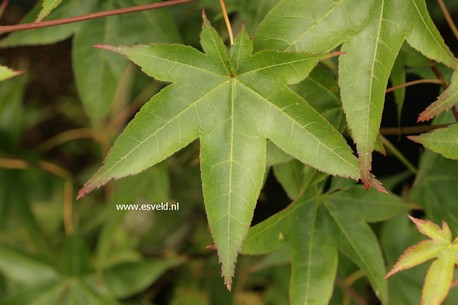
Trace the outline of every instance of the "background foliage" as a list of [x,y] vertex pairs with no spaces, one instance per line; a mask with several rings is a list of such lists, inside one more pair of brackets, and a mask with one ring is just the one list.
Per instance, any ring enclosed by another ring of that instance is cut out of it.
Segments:
[[[232,48],[219,1],[207,0],[165,8],[4,35],[0,42],[0,273],[0,304],[382,304],[419,305],[428,264],[383,278],[405,250],[424,239],[405,215],[409,214],[448,224],[447,242],[457,235],[458,131],[452,108],[458,101],[457,41],[436,1],[410,0],[361,1],[227,0],[226,4],[235,38]],[[2,24],[51,20],[151,3],[145,0],[55,1],[13,1],[2,14]],[[180,202],[180,211],[118,211],[115,204]],[[188,116],[175,115],[180,108],[201,100],[200,93],[207,103]],[[170,125],[162,137],[135,152],[138,143]],[[423,292],[423,304],[440,304],[442,299]],[[453,20],[458,14],[458,3],[445,2]],[[443,304],[452,304],[458,297],[452,288]],[[129,166],[109,167],[123,157]],[[456,263],[435,251],[439,262]],[[369,190],[346,178],[361,179]],[[377,192],[384,189],[370,172],[380,179],[388,193]],[[161,42],[150,47],[126,47]],[[202,27],[202,6],[207,16]],[[82,196],[106,183],[103,189]],[[212,86],[223,88],[214,95]],[[110,179],[129,176],[107,184]],[[442,278],[429,275],[431,282]],[[80,200],[74,200],[81,186]],[[448,247],[439,239],[441,250]]]

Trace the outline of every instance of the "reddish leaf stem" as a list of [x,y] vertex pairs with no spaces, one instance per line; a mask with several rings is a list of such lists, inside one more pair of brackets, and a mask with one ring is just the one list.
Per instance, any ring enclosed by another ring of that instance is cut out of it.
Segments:
[[456,39],[458,39],[458,29],[453,20],[446,6],[443,1],[444,0],[437,0],[437,1],[446,20]]
[[403,88],[419,84],[428,83],[433,84],[437,84],[441,85],[444,83],[440,80],[436,79],[419,79],[421,80],[417,80],[409,82],[396,86],[386,89],[385,93],[386,92],[387,93]]
[[3,0],[1,4],[0,5],[0,17],[2,16],[7,7],[9,3],[9,0]]
[[110,10],[77,16],[46,21],[22,24],[13,25],[9,26],[0,26],[0,34],[8,33],[17,31],[26,30],[31,30],[41,28],[61,25],[85,21],[99,18],[130,13],[143,11],[166,7],[178,5],[188,3],[194,2],[196,0],[174,0],[172,1],[162,2],[144,5],[135,6],[112,10]]
[[440,124],[438,125],[426,125],[414,126],[402,127],[398,127],[380,128],[380,133],[383,135],[403,135],[408,134],[406,135],[418,134],[434,130],[435,129],[447,127],[451,124]]

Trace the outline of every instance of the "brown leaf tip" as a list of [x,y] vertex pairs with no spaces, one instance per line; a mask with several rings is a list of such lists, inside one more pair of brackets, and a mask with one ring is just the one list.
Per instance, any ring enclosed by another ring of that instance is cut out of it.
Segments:
[[209,23],[209,21],[205,12],[205,10],[202,6],[201,11],[202,18],[204,23]]

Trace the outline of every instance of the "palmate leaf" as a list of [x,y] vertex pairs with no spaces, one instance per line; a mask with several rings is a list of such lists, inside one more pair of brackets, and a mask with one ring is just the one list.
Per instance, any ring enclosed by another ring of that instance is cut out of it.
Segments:
[[411,268],[431,259],[435,259],[429,268],[425,280],[422,292],[421,300],[421,304],[426,305],[440,305],[445,299],[452,284],[455,265],[458,264],[458,239],[452,242],[452,238],[450,229],[447,223],[442,222],[442,228],[431,222],[410,217],[421,233],[431,238],[408,248],[401,256],[397,262],[386,276],[387,278],[400,271]]
[[122,47],[100,46],[125,55],[141,67],[145,73],[159,80],[172,82],[145,105],[116,142],[100,170],[86,183],[79,193],[79,198],[111,180],[138,173],[163,160],[196,139],[200,139],[201,155],[201,172],[205,205],[210,226],[222,266],[222,271],[226,284],[230,287],[236,258],[249,227],[255,206],[263,181],[266,163],[266,138],[284,151],[301,161],[329,174],[359,179],[358,161],[339,132],[303,99],[286,85],[300,82],[320,60],[333,55],[312,55],[305,53],[291,53],[268,50],[253,53],[252,43],[245,30],[238,35],[229,54],[217,33],[205,18],[200,40],[205,54],[191,47],[175,44],[155,44],[148,46]]
[[372,153],[380,125],[386,88],[389,76],[399,50],[405,40],[412,46],[428,57],[455,69],[457,61],[444,42],[429,16],[424,0],[374,0],[370,1],[344,0],[328,1],[296,0],[282,0],[268,15],[256,33],[255,44],[256,48],[275,48],[279,50],[289,50],[323,52],[329,51],[343,43],[342,50],[347,53],[339,58],[339,79],[343,108],[346,114],[347,122],[357,146],[362,178],[367,188],[370,184],[370,176]]
[[305,194],[286,209],[263,222],[251,228],[243,247],[242,254],[260,254],[271,252],[289,242],[292,254],[292,272],[290,286],[290,304],[326,305],[331,297],[337,270],[338,257],[337,252],[341,251],[357,264],[366,274],[381,301],[386,305],[388,296],[386,283],[383,279],[385,271],[383,259],[377,239],[367,223],[385,220],[409,208],[400,198],[392,194],[382,194],[372,190],[366,191],[358,186],[349,189],[337,191],[329,194],[319,194],[315,195]]

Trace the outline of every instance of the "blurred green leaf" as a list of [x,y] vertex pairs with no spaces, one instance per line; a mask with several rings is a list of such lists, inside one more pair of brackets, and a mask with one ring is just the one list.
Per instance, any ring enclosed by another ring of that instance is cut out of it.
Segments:
[[59,269],[61,273],[69,277],[77,277],[89,272],[91,270],[89,249],[88,248],[81,236],[74,232],[72,235],[66,237],[64,243],[63,248],[60,254]]
[[0,81],[2,81],[13,77],[21,73],[22,72],[15,71],[7,67],[3,66],[0,65]]
[[59,279],[59,276],[51,266],[27,256],[5,245],[0,244],[0,270],[3,275],[12,280],[26,285],[30,285],[51,280]]
[[[27,77],[21,77],[16,79],[0,83],[0,133],[3,133],[10,138],[9,141],[1,141],[0,149],[4,149],[7,147],[1,147],[9,142],[16,145],[25,126],[24,126],[26,122],[25,111],[23,104],[23,99],[27,82]],[[8,75],[3,74],[3,76],[8,76],[12,77],[18,73],[10,70],[6,72]],[[0,81],[2,77],[1,71],[3,67],[0,66]]]
[[63,0],[43,0],[42,8],[38,16],[36,21],[40,21],[51,13],[62,1]]
[[286,243],[290,243],[292,248],[292,273],[290,291],[290,304],[327,304],[332,294],[337,268],[337,249],[341,251],[359,266],[366,274],[382,302],[387,302],[388,294],[386,283],[383,278],[385,272],[383,258],[376,237],[366,222],[375,222],[388,219],[405,210],[409,207],[399,198],[391,194],[382,194],[375,191],[365,191],[356,187],[345,190],[337,191],[327,194],[304,194],[288,208],[263,222],[251,228],[241,253],[248,254],[259,254],[269,252],[279,248]]
[[170,259],[146,260],[138,262],[130,262],[116,265],[109,269],[103,271],[103,281],[111,295],[115,296],[117,298],[125,298],[131,296],[144,290],[151,285],[164,273],[171,268],[172,268],[184,262],[179,258],[174,258]]

